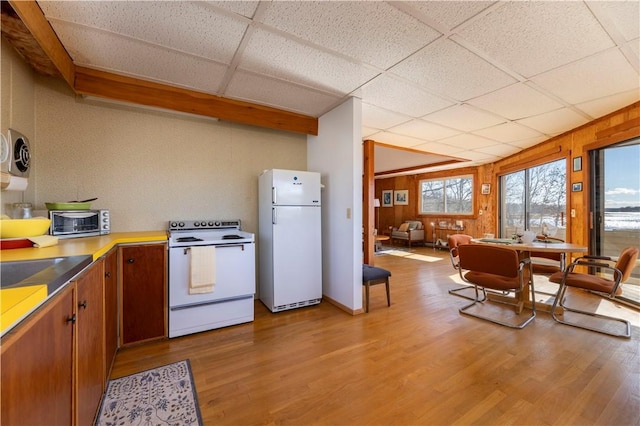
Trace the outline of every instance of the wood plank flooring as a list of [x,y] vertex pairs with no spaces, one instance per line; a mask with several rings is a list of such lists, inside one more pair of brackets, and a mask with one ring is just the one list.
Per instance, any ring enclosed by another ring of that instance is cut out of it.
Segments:
[[640,425],[640,313],[625,307],[602,302],[633,320],[633,339],[620,339],[555,323],[548,314],[540,312],[534,322],[522,330],[515,330],[459,314],[458,309],[468,301],[446,293],[460,282],[444,251],[416,247],[411,251],[375,255],[376,265],[391,270],[391,307],[387,307],[384,285],[372,286],[370,313],[352,316],[325,302],[317,306],[272,314],[257,300],[255,322],[119,350],[112,373],[112,379],[189,357],[205,425],[446,425],[452,424],[579,425]]

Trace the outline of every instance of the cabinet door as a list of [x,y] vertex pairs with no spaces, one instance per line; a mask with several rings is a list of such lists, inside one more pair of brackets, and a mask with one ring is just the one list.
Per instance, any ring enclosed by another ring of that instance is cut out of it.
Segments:
[[127,344],[166,336],[166,313],[167,309],[165,280],[166,274],[166,246],[162,244],[153,244],[151,245],[127,246],[121,247],[122,271],[122,315],[121,320],[122,324],[121,335],[123,344]]
[[77,376],[76,380],[77,388],[76,401],[78,425],[88,425],[92,424],[105,386],[104,326],[103,288],[104,260],[100,259],[76,280],[77,302]]
[[6,425],[30,424],[35,425],[72,425],[72,399],[73,345],[74,285],[69,285],[22,324],[2,339],[0,363],[1,377],[1,424]]
[[118,347],[118,312],[117,289],[117,250],[113,249],[105,257],[104,287],[105,299],[105,378],[109,377],[111,369]]

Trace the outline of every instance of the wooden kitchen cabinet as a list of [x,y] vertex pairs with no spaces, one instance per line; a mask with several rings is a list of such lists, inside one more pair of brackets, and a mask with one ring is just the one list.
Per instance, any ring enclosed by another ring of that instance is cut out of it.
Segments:
[[104,259],[99,259],[75,281],[77,295],[76,302],[77,317],[76,328],[77,335],[76,358],[76,425],[92,425],[103,392],[105,388],[105,345],[104,332],[105,328],[104,303]]
[[4,425],[18,425],[22,424],[41,425],[70,425],[73,421],[73,387],[74,337],[75,287],[71,285],[66,287],[39,310],[1,339],[1,414],[0,423]]
[[121,269],[121,341],[122,345],[158,338],[166,337],[167,323],[166,265],[167,252],[166,244],[147,244],[141,245],[122,246],[119,248]]
[[112,249],[104,256],[104,279],[105,333],[105,378],[108,378],[118,349],[118,327],[119,323],[118,318],[118,288],[117,249]]

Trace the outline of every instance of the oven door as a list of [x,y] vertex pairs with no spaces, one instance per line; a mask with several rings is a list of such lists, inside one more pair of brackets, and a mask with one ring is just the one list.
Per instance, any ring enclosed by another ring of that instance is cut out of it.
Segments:
[[191,268],[191,247],[173,247],[169,249],[169,308],[176,308],[209,304],[250,297],[252,298],[255,293],[255,243],[244,243],[242,244],[232,244],[216,245],[215,256],[212,260],[215,264],[216,275],[214,288],[212,293],[198,294],[189,294],[189,288]]

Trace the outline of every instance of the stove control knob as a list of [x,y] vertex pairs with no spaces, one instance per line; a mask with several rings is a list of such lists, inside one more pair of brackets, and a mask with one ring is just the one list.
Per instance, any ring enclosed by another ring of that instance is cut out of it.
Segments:
[[220,226],[222,224],[218,221],[217,221],[213,224],[216,226]]
[[170,225],[170,227],[175,228],[177,225],[177,223],[175,222],[171,222]]
[[183,222],[179,222],[178,225],[180,227],[184,227],[185,225],[185,223]]
[[201,222],[201,226],[206,227],[206,223],[207,222],[203,221]]
[[200,225],[200,223],[196,221],[195,223],[194,221],[194,226],[197,227],[201,226]]
[[208,227],[209,225],[210,227],[214,225],[214,222],[213,221],[209,221],[208,223]]

